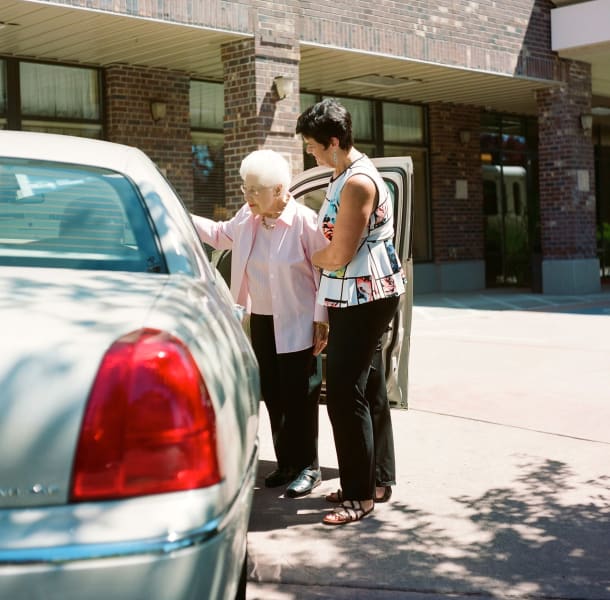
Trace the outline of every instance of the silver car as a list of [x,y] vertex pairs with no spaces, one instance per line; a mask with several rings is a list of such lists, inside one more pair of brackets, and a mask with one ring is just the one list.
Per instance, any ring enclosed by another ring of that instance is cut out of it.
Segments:
[[245,596],[246,540],[258,455],[259,380],[256,360],[224,280],[210,264],[183,204],[155,165],[138,149],[106,142],[46,134],[0,131],[0,326],[2,345],[0,364],[0,599],[137,600],[225,599]]

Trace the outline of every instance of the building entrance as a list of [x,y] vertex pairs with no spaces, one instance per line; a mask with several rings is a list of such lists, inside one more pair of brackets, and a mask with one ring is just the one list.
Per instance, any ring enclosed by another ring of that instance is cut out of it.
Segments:
[[610,146],[597,145],[595,149],[596,179],[597,233],[596,231],[598,257],[600,262],[600,273],[602,282],[610,282]]
[[537,256],[538,203],[535,183],[537,170],[535,124],[532,120],[498,115],[485,115],[482,122],[481,151],[485,229],[485,270],[487,287],[508,286],[537,288],[536,270]]
[[530,255],[528,235],[528,214],[526,176],[526,169],[522,166],[482,165],[485,225],[486,286],[509,285],[522,285],[527,284],[530,261]]

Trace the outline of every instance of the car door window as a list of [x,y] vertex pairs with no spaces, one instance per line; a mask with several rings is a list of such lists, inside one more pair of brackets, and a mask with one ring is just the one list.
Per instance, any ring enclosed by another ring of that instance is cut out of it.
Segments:
[[[328,180],[322,185],[319,184],[315,187],[310,188],[301,194],[298,193],[294,196],[312,209],[318,214],[325,198]],[[388,188],[392,199],[395,218],[401,216],[401,208],[399,205],[399,195],[396,183],[390,178],[386,177],[381,173]],[[393,241],[398,250],[400,245],[398,242],[397,236],[400,230],[400,227],[395,227],[395,233]]]

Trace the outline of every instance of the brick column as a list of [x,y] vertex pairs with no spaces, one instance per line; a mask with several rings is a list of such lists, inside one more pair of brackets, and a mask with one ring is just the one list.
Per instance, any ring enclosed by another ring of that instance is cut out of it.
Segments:
[[580,116],[591,111],[591,72],[589,64],[564,60],[563,64],[567,75],[565,85],[537,91],[539,134],[540,212],[542,262],[542,287],[544,293],[585,293],[598,291],[600,287],[599,261],[596,255],[596,236],[594,153],[591,132],[582,129]]
[[[222,47],[222,59],[224,66],[224,93],[225,109],[224,138],[226,206],[230,215],[244,202],[239,189],[240,182],[239,167],[242,159],[251,151],[263,148],[270,148],[283,154],[291,164],[294,175],[303,169],[302,144],[294,133],[297,118],[300,110],[299,95],[299,55],[298,40],[294,33],[293,23],[288,15],[272,11],[267,14],[260,9],[257,13],[258,24],[254,29],[257,33],[254,39],[228,43]],[[277,76],[282,76],[290,80],[292,91],[285,99],[278,99],[272,80]]]
[[[193,183],[192,150],[189,115],[189,92],[190,82],[187,74],[159,69],[138,68],[125,65],[112,65],[105,70],[105,95],[107,140],[115,142],[124,143],[141,148],[162,169],[189,208],[193,208]],[[152,117],[151,106],[152,101],[164,102],[166,107],[166,116],[156,122]]]
[[[470,289],[480,289],[485,287],[484,268],[484,228],[482,182],[480,156],[480,111],[473,107],[434,103],[429,105],[429,122],[432,219],[435,290],[440,291],[452,291]],[[460,138],[461,130],[469,132],[471,138],[464,143]]]

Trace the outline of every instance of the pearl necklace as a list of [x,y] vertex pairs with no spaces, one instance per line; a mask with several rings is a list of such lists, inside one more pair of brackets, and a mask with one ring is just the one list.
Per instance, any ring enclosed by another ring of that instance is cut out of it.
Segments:
[[[267,223],[265,215],[261,215],[261,223],[263,227],[267,230],[271,230],[275,228],[276,223]],[[288,200],[284,199],[281,209],[271,215],[269,218],[277,219],[282,213],[286,205]]]
[[265,216],[263,215],[261,219],[261,222],[263,226],[266,230],[271,230],[275,228],[276,224],[277,223],[267,223]]

